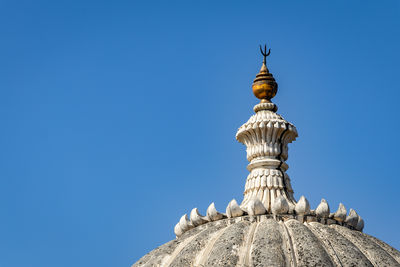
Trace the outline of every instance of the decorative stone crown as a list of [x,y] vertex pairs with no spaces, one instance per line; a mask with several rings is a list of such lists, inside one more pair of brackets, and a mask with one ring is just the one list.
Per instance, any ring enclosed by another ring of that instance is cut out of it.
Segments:
[[206,216],[201,215],[196,207],[190,213],[190,220],[185,213],[173,229],[177,238],[187,231],[204,224],[215,221],[231,218],[236,218],[250,216],[256,218],[262,216],[267,216],[279,221],[286,221],[291,219],[295,219],[301,222],[318,222],[327,225],[340,225],[355,230],[362,231],[364,227],[364,220],[359,216],[355,210],[351,209],[348,214],[345,207],[341,202],[335,213],[330,213],[330,209],[326,200],[322,199],[320,203],[315,210],[311,210],[308,200],[303,195],[296,204],[294,210],[290,210],[287,200],[282,195],[275,198],[270,212],[268,212],[263,203],[257,198],[253,198],[246,203],[245,210],[238,205],[235,199],[231,200],[226,208],[226,213],[221,213],[216,210],[214,202],[210,204],[206,212]]
[[202,216],[196,207],[190,212],[190,220],[187,215],[183,215],[174,229],[177,238],[190,229],[209,222],[230,218],[249,216],[257,217],[262,216],[269,216],[277,220],[297,219],[301,222],[317,222],[328,225],[335,224],[342,225],[354,230],[363,231],[364,221],[352,208],[348,215],[345,206],[341,203],[336,212],[331,214],[328,203],[323,199],[315,210],[311,210],[308,200],[303,196],[297,202],[294,198],[289,176],[285,173],[289,167],[285,161],[288,159],[288,144],[294,141],[298,135],[296,127],[277,113],[277,106],[269,100],[275,95],[278,86],[266,66],[266,58],[271,52],[266,53],[266,46],[262,53],[264,57],[263,63],[260,73],[269,75],[268,77],[258,74],[255,82],[257,86],[255,94],[262,101],[253,107],[255,114],[251,116],[249,120],[239,128],[235,138],[246,146],[249,174],[246,181],[243,201],[239,206],[234,198],[228,205],[225,213],[218,212],[213,202],[208,208],[206,216]]

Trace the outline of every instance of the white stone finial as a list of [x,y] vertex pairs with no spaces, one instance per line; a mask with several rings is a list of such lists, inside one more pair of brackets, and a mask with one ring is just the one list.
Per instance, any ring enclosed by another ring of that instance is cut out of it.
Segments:
[[333,218],[338,221],[341,222],[342,222],[346,219],[347,211],[345,207],[342,203],[340,203],[338,208],[336,212],[335,211],[334,216]]
[[226,214],[228,218],[238,217],[243,215],[244,211],[240,208],[235,199],[232,199],[229,203],[226,209]]
[[303,196],[301,196],[295,207],[295,210],[297,214],[302,215],[306,215],[310,213],[310,205],[307,199]]
[[256,215],[261,215],[266,213],[267,212],[264,206],[260,200],[258,198],[254,197],[248,202],[247,206],[247,210],[248,214],[253,216]]
[[289,209],[289,206],[287,200],[282,196],[278,196],[274,201],[272,204],[272,208],[271,209],[273,214],[275,215],[280,214],[284,214],[288,213]]
[[200,215],[200,214],[197,208],[193,208],[190,214],[190,220],[194,226],[198,226],[207,222],[207,221],[204,216]]
[[207,214],[207,218],[211,221],[214,221],[222,219],[225,216],[221,213],[220,213],[216,210],[214,202],[212,202],[209,206],[206,213]]
[[320,217],[325,218],[329,217],[330,211],[329,205],[325,199],[321,199],[321,201],[316,210],[316,215]]

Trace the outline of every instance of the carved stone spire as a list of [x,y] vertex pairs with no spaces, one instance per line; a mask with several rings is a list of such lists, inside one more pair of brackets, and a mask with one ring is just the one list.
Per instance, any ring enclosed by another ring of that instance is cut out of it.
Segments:
[[289,166],[285,162],[288,157],[288,144],[295,140],[298,135],[295,126],[276,113],[278,107],[269,100],[276,95],[277,89],[277,83],[266,67],[265,59],[271,52],[266,53],[266,46],[264,51],[261,50],[264,60],[260,72],[257,76],[253,84],[253,91],[256,97],[261,99],[261,103],[257,104],[254,108],[255,114],[244,124],[239,128],[236,135],[236,139],[247,147],[247,158],[249,162],[247,168],[250,172],[246,182],[243,201],[240,206],[245,210],[249,201],[255,198],[259,199],[264,205],[266,209],[270,212],[275,199],[282,197],[288,202],[290,213],[294,209],[296,202],[294,198],[289,176],[285,173]]

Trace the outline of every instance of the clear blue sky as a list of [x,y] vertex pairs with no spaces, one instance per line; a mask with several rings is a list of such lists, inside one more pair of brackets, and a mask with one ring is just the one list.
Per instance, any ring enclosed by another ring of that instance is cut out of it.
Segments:
[[278,95],[274,100],[283,116],[297,126],[300,138],[290,146],[289,171],[296,198],[305,195],[314,207],[325,197],[334,211],[341,201],[348,208],[355,208],[366,221],[365,232],[382,239],[396,248],[400,248],[399,216],[399,119],[400,5],[398,1],[341,1],[329,4],[324,1],[296,1],[276,4],[271,1],[82,1],[0,1],[0,213],[0,267],[128,266],[152,249],[174,238],[173,228],[181,215],[196,207],[203,213],[212,201],[222,212],[232,198],[241,199],[247,173],[245,147],[235,141],[236,130],[253,113],[252,108],[257,102],[251,91],[251,84],[262,63],[257,45],[266,42],[272,49],[268,65],[279,84]]

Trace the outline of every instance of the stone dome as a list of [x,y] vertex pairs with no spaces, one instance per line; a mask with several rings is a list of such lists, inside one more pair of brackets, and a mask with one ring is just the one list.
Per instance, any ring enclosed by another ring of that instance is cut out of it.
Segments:
[[[140,259],[133,267],[146,266],[179,267],[192,266],[200,267],[211,266],[295,266],[400,266],[400,252],[372,236],[362,233],[364,221],[353,208],[348,212],[341,202],[336,212],[331,213],[328,203],[324,198],[315,209],[311,209],[308,200],[303,196],[296,200],[287,171],[290,166],[285,162],[288,158],[288,145],[298,137],[297,128],[277,113],[278,107],[270,101],[274,94],[269,97],[261,97],[261,102],[254,107],[255,114],[237,130],[236,139],[246,146],[248,174],[244,189],[243,199],[240,205],[234,199],[228,204],[224,213],[217,211],[213,202],[208,208],[205,216],[201,215],[196,207],[190,211],[190,220],[186,214],[182,216],[174,228],[174,232],[177,238],[152,251]],[[267,55],[266,46],[263,52],[264,58],[262,70],[266,69],[265,60]]]
[[182,236],[163,245],[152,251],[143,257],[131,267],[167,266],[171,267],[192,266],[204,267],[211,266],[305,266],[400,266],[400,252],[383,242],[367,234],[338,225],[326,225],[318,222],[302,223],[295,219],[279,220],[270,215],[260,215],[256,216],[244,216],[207,223],[185,232]]

